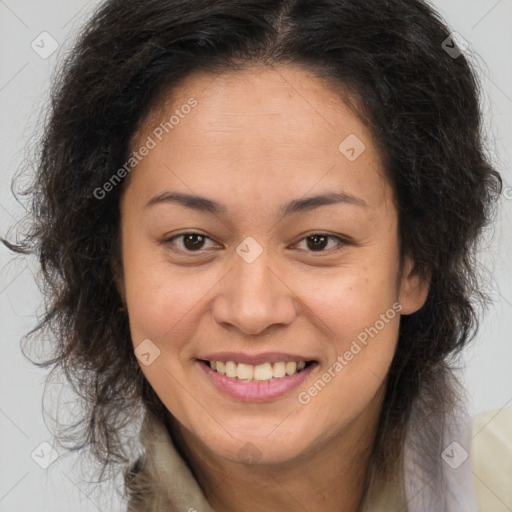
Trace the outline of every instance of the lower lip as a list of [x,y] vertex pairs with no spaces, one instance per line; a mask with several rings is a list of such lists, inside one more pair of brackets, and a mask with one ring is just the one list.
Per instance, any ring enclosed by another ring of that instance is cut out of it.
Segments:
[[273,381],[261,382],[244,382],[233,379],[220,374],[212,369],[204,362],[199,362],[199,364],[205,374],[217,389],[231,397],[244,402],[262,402],[271,401],[281,397],[287,393],[301,385],[308,376],[316,367],[318,363],[313,363],[299,372],[293,375],[280,378]]

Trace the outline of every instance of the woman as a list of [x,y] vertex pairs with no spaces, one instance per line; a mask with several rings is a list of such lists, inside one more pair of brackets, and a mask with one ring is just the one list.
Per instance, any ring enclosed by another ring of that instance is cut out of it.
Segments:
[[[491,221],[502,181],[483,153],[476,79],[457,40],[428,5],[418,0],[233,1],[113,0],[104,3],[89,23],[57,80],[33,193],[35,220],[25,242],[12,249],[39,255],[49,309],[35,331],[48,328],[55,338],[55,356],[40,365],[61,367],[84,399],[83,415],[72,429],[79,448],[88,445],[105,469],[124,466],[129,511],[259,511],[490,510],[490,501],[477,486],[507,486],[511,478],[497,467],[490,474],[474,456],[483,446],[464,413],[461,392],[449,368],[453,358],[475,335],[477,321],[475,304],[486,298],[479,292],[473,255],[483,228]],[[122,432],[142,416],[143,457],[131,461]]]

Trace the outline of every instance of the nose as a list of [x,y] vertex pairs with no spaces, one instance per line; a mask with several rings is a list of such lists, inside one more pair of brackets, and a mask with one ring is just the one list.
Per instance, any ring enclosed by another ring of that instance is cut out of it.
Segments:
[[254,335],[259,335],[272,326],[279,325],[283,326],[291,323],[296,315],[296,303],[293,292],[287,284],[284,275],[280,275],[276,265],[272,265],[271,259],[264,250],[261,255],[250,264],[237,255],[234,259],[234,266],[224,279],[212,307],[212,315],[216,322],[225,327],[234,326],[245,334]]

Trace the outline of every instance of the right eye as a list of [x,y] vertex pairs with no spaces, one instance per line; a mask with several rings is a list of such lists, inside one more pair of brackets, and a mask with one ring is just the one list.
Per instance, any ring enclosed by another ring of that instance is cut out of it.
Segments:
[[178,250],[185,252],[199,252],[203,247],[206,240],[212,240],[205,235],[201,233],[195,232],[186,232],[171,237],[162,241],[165,244],[174,244],[175,240],[181,239],[181,246]]

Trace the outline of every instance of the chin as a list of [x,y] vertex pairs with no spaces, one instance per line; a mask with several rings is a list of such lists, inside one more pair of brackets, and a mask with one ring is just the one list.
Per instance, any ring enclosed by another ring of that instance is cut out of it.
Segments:
[[247,465],[270,465],[287,463],[300,457],[305,447],[293,442],[293,440],[288,440],[287,444],[279,443],[272,443],[264,439],[256,439],[248,438],[244,440],[240,439],[235,443],[230,443],[227,445],[210,446],[211,449],[220,457],[235,463]]
[[204,436],[199,435],[200,441],[219,457],[236,463],[251,464],[276,464],[285,463],[301,457],[310,449],[314,441],[310,428],[308,435],[301,435],[301,429],[294,425],[290,425],[291,429],[281,428],[279,424],[283,418],[278,421],[266,422],[258,427],[246,428],[246,426],[236,429],[231,429],[226,424],[226,430],[231,433],[235,433],[232,438],[226,431],[209,433]]

